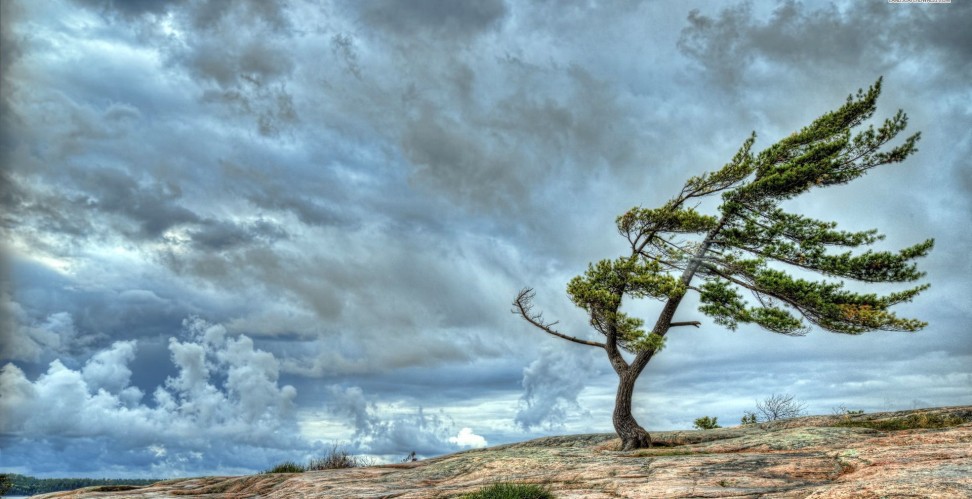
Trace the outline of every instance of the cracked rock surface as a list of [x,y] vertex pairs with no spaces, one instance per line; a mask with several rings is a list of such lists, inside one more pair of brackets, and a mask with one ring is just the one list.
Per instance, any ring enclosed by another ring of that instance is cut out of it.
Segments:
[[37,496],[48,498],[139,498],[143,499],[200,497],[223,498],[449,498],[475,491],[497,481],[545,484],[557,498],[745,497],[790,498],[972,497],[972,406],[838,416],[813,416],[778,422],[703,431],[652,432],[656,447],[628,452],[616,451],[619,441],[612,433],[548,437],[531,441],[457,453],[411,463],[295,474],[267,474],[237,477],[209,477],[171,480],[140,488],[117,487],[108,491],[97,487]]

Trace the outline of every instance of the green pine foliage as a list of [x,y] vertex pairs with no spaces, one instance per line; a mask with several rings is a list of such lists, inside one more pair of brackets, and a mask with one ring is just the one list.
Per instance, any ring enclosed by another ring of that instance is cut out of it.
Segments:
[[[614,424],[626,451],[650,444],[650,438],[631,416],[631,395],[634,383],[650,360],[665,346],[665,336],[673,326],[701,326],[699,321],[673,321],[680,304],[687,292],[699,293],[699,311],[730,331],[749,324],[782,335],[804,335],[814,327],[830,332],[854,335],[874,331],[917,331],[927,325],[919,319],[898,317],[891,308],[913,299],[929,286],[918,282],[925,274],[919,270],[915,261],[932,251],[934,240],[928,239],[897,251],[876,250],[868,247],[884,239],[878,230],[850,231],[839,228],[837,223],[788,212],[784,202],[812,190],[850,183],[876,167],[902,162],[916,150],[919,133],[895,141],[907,125],[907,117],[901,110],[879,125],[870,124],[883,81],[879,79],[873,86],[848,97],[845,104],[762,151],[755,153],[756,133],[746,138],[731,160],[720,169],[688,179],[676,196],[657,208],[633,207],[615,219],[617,229],[630,245],[630,254],[590,264],[586,272],[568,282],[567,292],[573,302],[587,313],[590,325],[604,340],[596,341],[560,332],[533,307],[534,290],[525,287],[515,298],[513,312],[546,333],[577,343],[604,349],[619,379],[619,396],[616,400]],[[655,299],[664,303],[656,320],[650,324],[623,311],[624,299]],[[914,283],[900,291],[883,294],[857,292],[863,283]],[[722,201],[711,214],[698,211],[705,198]],[[622,356],[622,350],[635,355],[630,361]]]
[[[617,229],[631,244],[631,255],[592,263],[586,272],[570,281],[567,291],[573,302],[590,316],[590,326],[628,352],[660,351],[670,324],[662,321],[648,329],[644,321],[620,311],[624,297],[677,301],[690,290],[700,293],[700,311],[718,324],[734,330],[741,324],[753,324],[773,332],[788,335],[805,335],[812,325],[834,333],[858,334],[870,331],[917,331],[927,324],[919,320],[897,317],[890,307],[910,300],[928,287],[927,283],[885,295],[855,292],[844,288],[844,279],[866,283],[910,283],[923,277],[914,260],[927,255],[934,245],[930,239],[898,251],[853,251],[884,239],[877,230],[841,231],[836,223],[787,212],[779,204],[810,190],[848,183],[876,167],[901,162],[916,150],[917,132],[890,148],[888,144],[907,126],[907,116],[900,111],[877,127],[871,125],[855,133],[874,114],[881,87],[880,78],[872,87],[847,98],[847,103],[761,152],[754,154],[755,134],[746,139],[731,161],[719,170],[688,179],[678,195],[657,209],[634,207],[617,218]],[[701,214],[694,207],[699,199],[719,194],[723,202],[715,215]],[[793,275],[791,268],[823,275],[822,280],[809,280]],[[523,309],[528,311],[532,294],[521,293]]]
[[[780,263],[840,279],[886,283],[913,282],[923,277],[913,260],[927,255],[934,245],[931,239],[897,251],[834,252],[832,248],[859,248],[884,238],[875,230],[852,232],[837,230],[836,222],[817,220],[784,211],[778,204],[809,190],[847,183],[877,166],[899,162],[915,151],[919,133],[908,137],[898,146],[885,150],[881,149],[907,126],[907,116],[900,111],[876,130],[872,125],[855,135],[851,131],[873,115],[881,84],[881,79],[874,86],[853,96],[839,109],[820,117],[809,126],[756,155],[749,154],[749,140],[737,155],[737,161],[751,165],[752,176],[742,177],[722,194],[721,216],[718,229],[707,233],[708,251],[693,253],[691,262],[698,262],[698,274],[705,282],[699,287],[702,300],[701,311],[734,330],[738,323],[752,323],[781,334],[804,334],[808,329],[801,318],[830,332],[857,334],[874,330],[915,331],[927,325],[922,321],[897,317],[889,307],[910,300],[928,287],[927,283],[883,296],[850,292],[838,281],[807,281],[778,268]],[[738,292],[746,290],[756,298],[757,306],[749,307]]]

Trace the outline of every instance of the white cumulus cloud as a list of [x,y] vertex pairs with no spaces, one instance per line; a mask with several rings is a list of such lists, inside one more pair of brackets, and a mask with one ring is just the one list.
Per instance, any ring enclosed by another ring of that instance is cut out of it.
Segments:
[[[182,339],[170,338],[169,349],[178,374],[156,388],[150,401],[143,401],[143,392],[130,384],[137,347],[136,341],[121,341],[92,356],[78,371],[67,367],[58,359],[51,362],[45,372],[32,381],[20,367],[8,362],[0,371],[0,431],[8,439],[4,446],[4,463],[13,463],[29,454],[50,453],[46,467],[33,469],[34,474],[62,470],[99,473],[121,466],[147,476],[169,476],[192,472],[231,473],[252,471],[269,465],[274,461],[308,453],[314,446],[298,437],[294,411],[295,387],[278,384],[279,362],[272,354],[255,348],[252,340],[245,336],[228,338],[224,327],[196,319],[186,320]],[[62,452],[64,447],[75,447],[69,452]],[[89,445],[96,438],[98,445]]]
[[450,442],[460,447],[477,448],[483,448],[487,446],[487,442],[485,438],[479,435],[475,434],[471,428],[465,427],[459,431],[457,436],[448,438]]

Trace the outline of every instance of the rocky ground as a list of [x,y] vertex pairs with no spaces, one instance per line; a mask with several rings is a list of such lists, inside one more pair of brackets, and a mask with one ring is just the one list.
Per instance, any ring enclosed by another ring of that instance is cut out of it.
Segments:
[[181,498],[188,497],[237,498],[445,498],[459,496],[498,481],[546,484],[557,498],[737,497],[794,498],[972,497],[972,406],[871,414],[805,417],[782,422],[711,430],[653,433],[657,446],[639,451],[617,452],[618,441],[613,434],[579,435],[547,438],[448,455],[412,463],[295,474],[272,474],[237,477],[208,477],[167,481],[141,488],[91,488],[39,496],[47,498]]

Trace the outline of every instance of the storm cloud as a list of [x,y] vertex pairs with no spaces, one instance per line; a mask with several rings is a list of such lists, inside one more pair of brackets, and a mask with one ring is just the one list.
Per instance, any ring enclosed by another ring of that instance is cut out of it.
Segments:
[[[815,331],[804,338],[784,338],[746,327],[731,333],[705,320],[687,298],[676,320],[704,320],[702,329],[676,330],[636,386],[635,415],[650,429],[688,428],[694,418],[708,414],[730,424],[762,397],[788,391],[821,414],[838,405],[867,410],[970,403],[972,345],[968,338],[972,234],[962,229],[972,214],[972,90],[970,5],[779,1],[670,5],[654,2],[398,2],[53,0],[48,2],[3,1],[0,19],[0,234],[4,243],[0,262],[1,470],[44,476],[156,476],[254,472],[286,459],[301,461],[336,443],[380,460],[397,460],[413,451],[425,456],[556,433],[608,431],[616,380],[602,352],[542,334],[509,313],[511,299],[526,285],[536,290],[536,306],[577,338],[594,334],[563,288],[591,262],[625,252],[613,219],[633,206],[659,206],[689,177],[723,165],[753,130],[760,150],[841,104],[849,93],[885,77],[876,120],[904,108],[922,139],[914,157],[852,183],[790,201],[787,207],[856,230],[878,228],[888,235],[879,249],[895,249],[936,237],[936,248],[920,265],[933,287],[899,312],[931,323],[920,334],[885,333],[846,338]],[[649,319],[659,310],[655,302],[631,302],[626,310]]]

